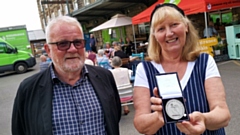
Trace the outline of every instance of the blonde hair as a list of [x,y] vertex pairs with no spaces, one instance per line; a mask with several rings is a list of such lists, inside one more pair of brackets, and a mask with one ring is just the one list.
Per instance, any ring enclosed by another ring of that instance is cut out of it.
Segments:
[[165,21],[166,18],[176,19],[182,21],[188,29],[188,31],[186,34],[186,42],[183,48],[181,59],[185,61],[192,61],[196,59],[200,54],[201,50],[200,52],[199,38],[198,34],[196,30],[190,21],[187,17],[182,15],[179,11],[172,7],[168,6],[163,6],[155,11],[152,18],[150,31],[149,40],[148,54],[150,59],[151,59],[157,63],[160,63],[161,59],[160,60],[162,54],[161,51],[161,47],[158,43],[154,35],[155,28],[164,21]]
[[120,45],[116,45],[115,47],[114,45],[114,49],[115,51],[122,50]]

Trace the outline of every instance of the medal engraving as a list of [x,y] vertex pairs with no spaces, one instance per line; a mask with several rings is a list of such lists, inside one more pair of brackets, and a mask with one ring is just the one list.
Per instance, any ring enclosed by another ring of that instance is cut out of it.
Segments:
[[183,103],[178,100],[174,99],[172,99],[168,101],[165,107],[166,112],[169,117],[175,120],[179,120],[180,119],[185,115],[187,114],[184,114],[184,112],[185,111]]

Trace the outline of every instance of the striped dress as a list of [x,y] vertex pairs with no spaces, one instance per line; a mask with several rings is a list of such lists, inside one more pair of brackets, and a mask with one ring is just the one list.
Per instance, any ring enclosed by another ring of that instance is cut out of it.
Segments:
[[[183,95],[186,100],[186,107],[189,113],[191,113],[195,111],[203,112],[209,112],[209,108],[204,86],[206,68],[208,59],[208,54],[201,54],[199,58],[196,60],[195,65],[186,86],[183,91]],[[152,91],[157,85],[154,74],[159,73],[157,69],[149,62],[144,61],[143,64],[147,78],[148,78],[149,87],[151,95],[152,96],[153,96],[153,92]],[[184,133],[180,132],[177,128],[175,123],[170,123],[172,124],[166,124],[161,128],[158,131],[155,135],[184,135]],[[213,131],[207,130],[201,135],[225,135],[225,133],[224,128],[221,128]]]

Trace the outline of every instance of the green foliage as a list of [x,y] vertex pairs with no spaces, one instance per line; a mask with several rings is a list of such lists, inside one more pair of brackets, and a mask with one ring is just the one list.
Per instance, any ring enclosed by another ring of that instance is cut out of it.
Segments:
[[213,47],[214,50],[223,50],[224,46],[225,45],[218,43],[220,44],[218,44],[214,46]]

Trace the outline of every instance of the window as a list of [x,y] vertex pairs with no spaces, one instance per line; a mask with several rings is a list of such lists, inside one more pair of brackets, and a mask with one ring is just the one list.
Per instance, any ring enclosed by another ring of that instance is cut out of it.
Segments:
[[5,43],[1,42],[0,45],[0,53],[11,53],[13,49],[14,50],[15,49]]
[[5,44],[6,46],[6,50],[7,48],[6,53],[13,52],[11,51],[15,49],[10,46]]
[[116,31],[115,29],[112,29],[111,34],[111,38],[117,38]]
[[228,10],[227,11],[223,11],[210,13],[210,17],[213,21],[215,25],[217,18],[219,18],[221,23],[221,24],[226,25],[233,23],[232,20],[233,22],[232,12]]
[[43,11],[43,6],[42,8],[41,0],[39,2],[39,3],[41,11]]
[[0,43],[0,53],[6,53],[6,44],[4,43]]
[[42,19],[42,24],[44,25],[44,29],[46,25],[45,20],[46,19]]
[[62,13],[60,8],[58,11],[58,16],[62,16]]
[[50,18],[51,17],[47,16],[47,25],[50,21]]
[[55,17],[55,13],[53,12],[51,17],[52,17],[53,20]]
[[68,8],[66,4],[65,6],[65,15],[69,14],[68,13]]
[[84,5],[86,6],[90,4],[89,0],[84,0]]
[[78,5],[77,0],[75,0],[73,4],[74,6],[74,10],[78,10]]
[[62,6],[60,4],[58,12],[58,16],[62,16]]

